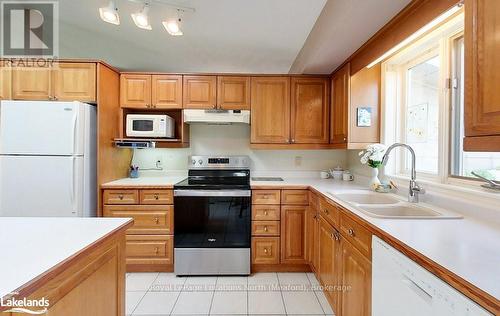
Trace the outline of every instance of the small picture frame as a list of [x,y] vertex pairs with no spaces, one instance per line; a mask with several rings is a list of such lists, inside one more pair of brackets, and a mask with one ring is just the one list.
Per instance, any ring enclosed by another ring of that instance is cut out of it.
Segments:
[[360,127],[370,127],[372,123],[372,111],[371,107],[358,107],[357,110],[357,126]]

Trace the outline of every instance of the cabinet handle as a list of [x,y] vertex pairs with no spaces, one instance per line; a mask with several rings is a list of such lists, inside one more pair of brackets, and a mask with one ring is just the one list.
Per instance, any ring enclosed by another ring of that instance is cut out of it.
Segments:
[[267,195],[263,195],[262,197],[263,199],[267,199],[270,197]]
[[327,209],[323,209],[323,212],[328,215],[329,213],[329,212]]
[[268,231],[268,227],[266,226],[264,226],[264,231],[267,232]]
[[337,241],[340,241],[340,234],[338,232],[334,232],[333,235],[334,235],[334,239]]
[[159,200],[159,195],[157,194],[155,194],[154,197],[155,200]]
[[58,100],[57,96],[55,96],[54,95],[53,100]]
[[154,220],[156,224],[159,224],[159,218],[157,217],[155,217]]
[[122,200],[124,199],[124,196],[120,194],[118,197],[121,201]]
[[292,139],[291,142],[294,143],[295,143],[295,139]]
[[159,248],[157,247],[155,247],[155,254],[159,254]]
[[355,233],[353,229],[351,228],[349,229],[348,230],[348,234],[353,237],[355,237]]
[[268,211],[266,209],[264,212],[265,217],[266,216],[268,215]]
[[267,254],[268,253],[268,249],[266,248],[264,248],[264,253]]

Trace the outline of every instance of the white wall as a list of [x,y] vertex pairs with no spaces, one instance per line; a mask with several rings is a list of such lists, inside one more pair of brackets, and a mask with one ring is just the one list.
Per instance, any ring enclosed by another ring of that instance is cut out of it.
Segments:
[[[252,162],[251,170],[256,171],[300,171],[317,171],[331,168],[338,165],[346,167],[346,150],[250,150],[250,125],[206,125],[196,124],[190,126],[190,148],[180,149],[149,149],[135,150],[133,162],[143,168],[153,168],[156,160],[160,159],[165,170],[187,170],[188,155],[249,155]],[[296,164],[296,160],[301,160],[300,164]]]

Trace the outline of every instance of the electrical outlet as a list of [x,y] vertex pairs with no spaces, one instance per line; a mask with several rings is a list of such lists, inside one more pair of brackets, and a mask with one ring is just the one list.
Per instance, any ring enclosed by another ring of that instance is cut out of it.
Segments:
[[302,157],[300,156],[295,156],[295,166],[298,167],[302,165]]

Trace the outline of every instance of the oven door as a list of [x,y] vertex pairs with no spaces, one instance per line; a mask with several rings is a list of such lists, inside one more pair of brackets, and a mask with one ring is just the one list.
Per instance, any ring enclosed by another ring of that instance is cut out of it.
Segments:
[[251,190],[186,190],[174,190],[174,205],[175,209],[174,222],[174,248],[250,248],[251,238]]

